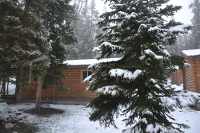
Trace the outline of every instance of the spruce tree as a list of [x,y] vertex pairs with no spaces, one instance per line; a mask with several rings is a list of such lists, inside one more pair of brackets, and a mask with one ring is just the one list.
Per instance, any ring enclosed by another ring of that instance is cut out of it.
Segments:
[[200,48],[200,0],[194,0],[190,5],[189,7],[192,9],[192,12],[194,15],[192,19],[193,28],[192,29],[192,37],[191,35],[193,42],[192,40],[192,44],[191,44],[193,49]]
[[57,86],[60,91],[64,91],[67,89],[62,81],[64,79],[66,79],[67,75],[63,74],[62,71],[63,68],[67,68],[67,64],[63,64],[63,60],[64,62],[68,53],[67,48],[67,46],[72,44],[76,42],[76,38],[74,35],[74,31],[70,23],[74,20],[75,16],[73,7],[69,4],[71,0],[57,0],[55,1],[50,1],[46,3],[47,12],[44,15],[44,21],[45,27],[46,27],[50,34],[48,40],[52,46],[52,50],[49,54],[50,64],[49,68],[47,69],[47,73],[44,78],[44,82],[43,87],[47,89],[47,85]]
[[[180,33],[185,33],[189,27],[185,26],[180,23],[173,20],[167,21],[164,19],[171,16],[182,7],[167,4],[168,0],[106,0],[110,5],[111,11],[101,15],[102,20],[99,24],[100,28],[102,28],[105,33],[98,35],[99,42],[98,47],[95,48],[99,55],[97,59],[108,58],[114,54],[123,56],[117,61],[103,62],[89,66],[90,69],[94,72],[92,75],[85,79],[85,82],[91,82],[87,89],[99,95],[88,104],[88,107],[92,108],[92,112],[90,116],[90,121],[95,121],[99,120],[100,124],[106,127],[112,125],[116,127],[115,122],[115,117],[121,115],[125,117],[124,119],[125,125],[132,128],[124,130],[128,132],[141,133],[145,133],[148,127],[152,129],[150,132],[156,133],[169,132],[182,132],[181,127],[186,128],[186,125],[176,123],[174,119],[170,116],[170,112],[174,110],[176,104],[169,98],[176,93],[167,80],[171,73],[176,71],[178,65],[181,69],[184,65],[184,60],[182,57],[175,55],[171,55],[166,51],[166,46],[174,44],[177,36]],[[166,7],[162,5],[166,3]]]

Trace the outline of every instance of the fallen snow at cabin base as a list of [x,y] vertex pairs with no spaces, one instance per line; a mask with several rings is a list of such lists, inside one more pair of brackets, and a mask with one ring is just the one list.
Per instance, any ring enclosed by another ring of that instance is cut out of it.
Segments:
[[[93,122],[89,120],[91,109],[86,107],[82,105],[66,105],[50,104],[51,109],[52,108],[59,109],[66,111],[62,114],[60,114],[54,115],[50,117],[45,117],[24,113],[23,110],[31,109],[34,108],[35,103],[23,103],[19,104],[14,104],[8,105],[10,110],[13,112],[18,112],[23,114],[16,117],[23,118],[21,122],[28,123],[35,123],[39,128],[39,129],[38,133],[95,133],[122,133],[122,130],[129,127],[125,127],[125,125],[122,121],[124,117],[120,117],[116,118],[116,124],[118,128],[119,129],[117,129],[113,127],[105,128],[100,126],[98,120],[97,122]],[[181,105],[186,107],[180,109],[178,108],[173,112],[170,115],[175,118],[177,123],[182,123],[186,124],[191,128],[182,130],[186,133],[199,133],[200,129],[199,122],[200,124],[200,111],[190,109],[187,105],[189,104],[193,104],[194,106],[194,99],[198,98],[199,99],[200,98],[200,94],[198,93],[191,92],[187,91],[183,91],[177,95],[174,99],[179,99]],[[178,90],[182,90],[182,86],[173,86]],[[153,130],[151,126],[149,126],[147,130],[148,131],[153,131]],[[167,101],[169,100],[167,99],[162,99]],[[169,101],[172,102],[174,101]]]
[[[105,128],[100,126],[98,121],[94,122],[89,120],[91,109],[86,107],[82,105],[66,105],[50,104],[50,107],[53,108],[62,110],[66,111],[62,114],[58,114],[50,117],[44,117],[25,113],[22,111],[34,108],[35,104],[33,103],[22,103],[18,104],[12,104],[8,105],[10,112],[21,113],[23,114],[16,117],[23,118],[20,122],[28,123],[32,123],[36,124],[39,128],[38,133],[95,133],[123,133],[121,131],[130,127],[125,127],[125,125],[122,121],[125,117],[120,117],[116,118],[116,124],[118,129],[111,126],[109,128]],[[191,128],[182,130],[186,133],[200,133],[200,127],[199,125],[200,121],[200,111],[189,109],[188,105],[195,105],[195,99],[200,99],[200,93],[196,93],[188,91],[184,91],[182,86],[173,85],[173,88],[178,91],[180,91],[177,96],[175,96],[171,99],[165,97],[161,100],[166,102],[166,105],[171,105],[175,104],[175,99],[179,99],[180,105],[185,107],[180,109],[178,107],[173,113],[172,111],[170,115],[175,118],[177,123],[187,124]],[[117,91],[113,92],[107,88],[114,88],[118,86],[107,86],[104,88],[100,88],[99,93],[105,92],[106,93],[114,93],[113,95],[117,94]],[[5,103],[0,103],[0,109],[7,109],[2,106],[8,104]],[[148,132],[154,131],[150,125],[147,129]],[[120,70],[120,72],[123,72],[123,75],[126,75],[125,72]],[[153,79],[151,79],[152,82],[157,82]],[[115,72],[113,69],[113,74],[117,74]],[[4,111],[4,115],[6,116],[6,114]],[[135,75],[140,74],[139,72]],[[122,75],[117,75],[120,76]],[[11,115],[13,114],[8,114]]]

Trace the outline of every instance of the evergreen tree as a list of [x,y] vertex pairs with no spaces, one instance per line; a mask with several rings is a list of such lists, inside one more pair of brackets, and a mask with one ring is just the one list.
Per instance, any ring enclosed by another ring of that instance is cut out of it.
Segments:
[[62,80],[67,78],[65,77],[68,75],[62,74],[62,68],[67,68],[67,65],[62,63],[65,60],[68,53],[66,46],[73,44],[76,40],[73,29],[71,25],[72,20],[75,18],[73,7],[69,4],[70,0],[57,0],[55,1],[51,1],[46,3],[47,12],[44,15],[45,22],[45,26],[48,30],[50,33],[48,40],[52,46],[52,50],[49,54],[50,61],[50,65],[44,78],[44,87],[45,89],[47,85],[58,86],[59,91],[63,91],[67,89],[66,88],[62,82]]
[[[0,73],[0,77],[7,78],[14,76],[16,76],[17,80],[17,92],[19,89],[19,77],[21,68],[24,63],[40,56],[46,54],[50,51],[51,47],[47,42],[48,33],[43,25],[43,23],[39,16],[39,8],[36,12],[32,10],[34,5],[32,1],[22,1],[15,0],[11,1],[0,1],[1,9],[1,15],[0,22],[1,20],[0,28],[1,26],[0,35],[0,51],[1,61],[0,59],[2,65]],[[46,62],[36,64],[32,70],[36,70],[40,66],[47,66]],[[35,74],[45,74],[45,71],[35,71]],[[28,76],[24,76],[28,73],[24,71],[23,77],[27,79]],[[28,80],[23,79],[23,84]]]
[[[86,89],[98,94],[98,97],[91,101],[88,106],[93,109],[89,119],[92,121],[98,121],[106,127],[111,125],[116,126],[114,118],[120,115],[126,116],[124,120],[126,126],[132,126],[126,132],[142,133],[146,132],[147,127],[151,127],[153,133],[170,132],[182,132],[181,127],[186,128],[186,125],[176,123],[172,117],[170,117],[170,113],[173,109],[176,103],[168,102],[171,101],[170,96],[175,95],[175,92],[171,85],[167,83],[167,79],[171,73],[176,71],[176,66],[183,67],[184,65],[184,60],[182,57],[175,55],[171,55],[166,51],[166,46],[174,44],[177,36],[177,34],[186,32],[187,27],[173,20],[166,22],[164,17],[174,16],[172,15],[182,7],[167,4],[168,0],[105,0],[110,3],[111,11],[101,15],[102,21],[98,24],[106,33],[98,35],[99,41],[99,46],[95,48],[99,54],[98,59],[107,58],[114,54],[122,55],[122,58],[117,61],[105,62],[92,65],[89,68],[95,73],[85,79],[85,82],[90,82],[90,86]],[[161,6],[166,3],[166,6]]]
[[200,48],[200,1],[198,0],[194,0],[190,5],[189,7],[191,8],[194,15],[192,19],[193,28],[192,31],[192,38],[193,42],[192,43],[193,49]]

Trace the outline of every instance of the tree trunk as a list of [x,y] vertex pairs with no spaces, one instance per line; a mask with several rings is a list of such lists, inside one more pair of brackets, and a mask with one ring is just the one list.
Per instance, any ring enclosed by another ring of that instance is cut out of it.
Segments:
[[30,4],[29,0],[25,0],[26,2],[25,7],[25,11],[29,11],[29,8]]
[[9,94],[9,84],[10,82],[8,77],[6,86],[7,94],[8,96]]
[[35,110],[35,112],[40,112],[40,108],[41,96],[42,87],[43,81],[41,77],[39,77],[38,80],[38,84],[36,97]]
[[5,95],[6,93],[5,94],[6,90],[5,92],[6,85],[6,82],[4,78],[2,81],[2,94]]
[[16,102],[19,103],[23,102],[23,98],[22,89],[22,83],[19,81],[23,81],[20,79],[22,78],[21,75],[22,77],[20,70],[18,74],[16,74],[16,86],[15,91],[16,89],[15,93],[16,97]]
[[7,92],[6,101],[8,104],[8,100],[9,90],[9,77],[7,80],[7,87],[6,85]]

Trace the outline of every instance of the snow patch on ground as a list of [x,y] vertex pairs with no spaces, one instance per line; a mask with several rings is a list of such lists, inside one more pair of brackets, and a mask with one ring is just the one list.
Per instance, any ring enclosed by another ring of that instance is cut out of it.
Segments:
[[7,117],[8,107],[7,103],[3,102],[5,103],[0,103],[0,120],[6,120]]

